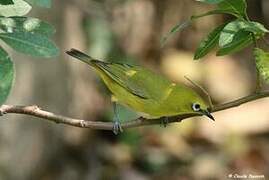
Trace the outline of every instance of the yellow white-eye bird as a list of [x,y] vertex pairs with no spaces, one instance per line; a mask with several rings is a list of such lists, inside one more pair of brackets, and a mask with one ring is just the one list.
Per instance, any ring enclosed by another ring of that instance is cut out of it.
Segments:
[[122,104],[137,112],[141,112],[152,118],[166,118],[172,116],[187,114],[196,114],[205,115],[214,120],[213,116],[210,113],[205,102],[194,90],[183,85],[174,83],[160,75],[140,66],[117,63],[104,62],[93,58],[82,52],[76,49],[72,49],[66,52],[66,53],[88,64],[94,68],[100,76],[112,94],[114,102],[113,104],[114,108],[114,122],[113,131],[116,135],[120,131],[122,131],[120,124],[116,106],[116,102]]

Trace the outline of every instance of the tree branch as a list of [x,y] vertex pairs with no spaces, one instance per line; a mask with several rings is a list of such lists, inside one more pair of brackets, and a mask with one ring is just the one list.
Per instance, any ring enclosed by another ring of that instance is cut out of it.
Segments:
[[[44,110],[35,105],[31,106],[26,106],[6,105],[2,105],[0,108],[0,116],[11,113],[19,114],[23,114],[32,116],[37,117],[54,122],[82,128],[87,128],[107,130],[112,130],[114,123],[110,122],[90,121],[81,119],[77,119],[64,116],[55,114]],[[212,107],[211,112],[215,112],[220,111],[231,108],[236,107],[242,104],[262,98],[269,97],[269,92],[259,92],[233,101]],[[122,128],[129,128],[143,126],[147,125],[160,124],[162,119],[147,119],[140,117],[140,118],[122,123]],[[169,117],[169,123],[178,122],[191,117],[200,116],[196,114],[186,114],[184,115],[180,115],[172,117]]]

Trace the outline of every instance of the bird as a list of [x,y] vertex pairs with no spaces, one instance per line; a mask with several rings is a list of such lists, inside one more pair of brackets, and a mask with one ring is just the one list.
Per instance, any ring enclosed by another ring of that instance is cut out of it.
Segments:
[[116,134],[123,131],[122,129],[117,109],[117,105],[120,104],[128,107],[134,111],[140,113],[143,117],[150,118],[163,118],[164,124],[168,123],[168,117],[187,114],[204,115],[213,120],[214,118],[209,111],[208,105],[196,91],[182,84],[175,83],[161,75],[141,66],[122,63],[105,62],[94,58],[76,49],[73,48],[65,52],[69,55],[93,67],[111,92],[111,97],[114,113],[113,122],[114,122],[112,131]]

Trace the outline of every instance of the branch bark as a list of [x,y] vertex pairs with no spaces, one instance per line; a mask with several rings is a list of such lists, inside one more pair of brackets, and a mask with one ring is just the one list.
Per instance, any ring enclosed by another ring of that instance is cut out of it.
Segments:
[[[112,130],[113,126],[112,122],[89,121],[81,119],[77,119],[60,115],[55,114],[51,112],[46,111],[35,105],[29,106],[4,105],[0,106],[0,115],[10,114],[10,113],[30,115],[31,116],[37,117],[54,122],[82,128],[87,128],[107,130]],[[260,92],[247,96],[241,98],[230,102],[219,105],[213,106],[210,112],[215,112],[236,107],[242,104],[262,98],[269,97],[269,91],[267,92]],[[129,128],[142,126],[149,125],[160,124],[162,119],[146,119],[141,117],[134,120],[128,121],[121,124],[122,128]],[[185,115],[180,115],[172,117],[169,117],[169,123],[180,122],[185,119],[200,115],[194,114],[183,114]]]

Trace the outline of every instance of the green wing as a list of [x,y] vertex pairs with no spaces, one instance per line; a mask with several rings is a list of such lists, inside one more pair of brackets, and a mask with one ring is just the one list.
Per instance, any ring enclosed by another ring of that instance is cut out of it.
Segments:
[[150,71],[139,66],[130,65],[126,64],[114,63],[110,63],[97,60],[76,49],[72,49],[69,51],[67,51],[67,54],[79,59],[84,62],[93,66],[99,69],[103,72],[109,77],[121,86],[126,89],[131,93],[141,98],[146,99],[159,99],[163,96],[162,93],[171,83],[170,81],[157,74]]
[[96,65],[98,67],[104,72],[112,79],[120,85],[126,89],[133,94],[140,97],[141,98],[146,99],[150,98],[150,94],[147,90],[143,85],[142,81],[143,79],[134,78],[136,73],[141,73],[141,68],[137,67],[139,66],[134,66],[126,64],[113,63],[109,63],[96,60],[93,60],[92,63]]

